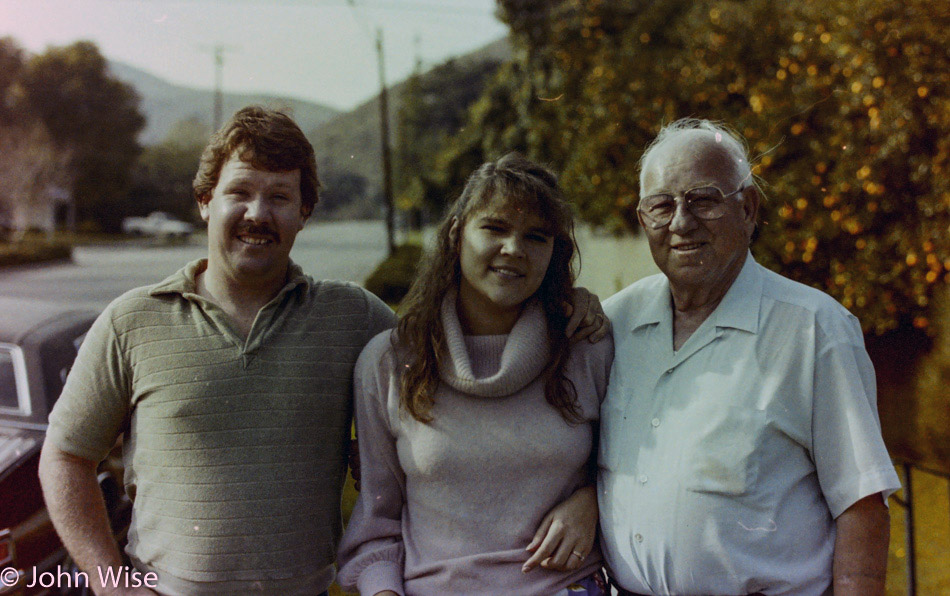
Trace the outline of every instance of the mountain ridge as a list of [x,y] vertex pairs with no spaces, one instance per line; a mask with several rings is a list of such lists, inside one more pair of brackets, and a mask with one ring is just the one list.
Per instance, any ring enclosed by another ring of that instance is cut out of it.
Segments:
[[[349,215],[359,217],[374,216],[382,213],[382,179],[379,98],[378,94],[349,111],[340,113],[312,129],[302,128],[313,143],[322,180],[326,172],[328,191],[333,192],[333,183],[338,176],[362,179],[362,183],[358,185],[361,191],[356,197],[351,194],[347,199]],[[422,72],[421,77],[433,76],[441,68],[453,63],[459,70],[470,69],[478,64],[493,63],[500,64],[510,59],[512,50],[509,38],[503,37],[472,52],[446,60]],[[395,151],[399,112],[402,96],[408,85],[408,78],[387,86],[390,129],[390,145]],[[458,131],[444,131],[450,135]]]
[[[169,82],[140,68],[115,60],[108,60],[110,71],[118,79],[132,86],[141,98],[140,109],[146,118],[146,125],[139,137],[140,142],[146,145],[153,145],[161,142],[176,125],[190,118],[207,124],[210,130],[214,103],[214,91],[185,86]],[[304,131],[310,131],[343,112],[334,108],[311,101],[266,94],[224,92],[223,97],[223,117],[227,117],[235,111],[248,104],[260,104],[289,111]]]
[[[225,118],[247,104],[259,104],[288,111],[314,146],[322,190],[317,214],[324,217],[351,218],[377,217],[381,215],[383,199],[382,182],[379,94],[371,97],[350,111],[343,111],[308,101],[262,94],[223,93],[223,111]],[[117,61],[109,60],[110,70],[115,77],[133,87],[141,98],[140,109],[146,119],[146,126],[138,139],[145,145],[157,145],[183,124],[200,140],[210,134],[214,92],[171,83],[142,69]],[[437,90],[447,72],[475,72],[474,86],[469,88],[467,99],[458,97],[451,88],[426,97],[427,102],[440,102],[464,111],[494,68],[510,58],[512,50],[509,38],[504,37],[470,53],[448,59],[421,72],[420,77],[433,81]],[[398,162],[396,142],[400,106],[410,78],[388,84],[391,145],[394,151],[394,162]],[[456,132],[457,122],[436,130],[439,136],[449,137]]]

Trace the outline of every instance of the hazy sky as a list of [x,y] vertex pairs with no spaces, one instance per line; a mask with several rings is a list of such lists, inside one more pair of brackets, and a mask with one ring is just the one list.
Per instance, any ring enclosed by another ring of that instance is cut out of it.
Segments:
[[390,84],[410,74],[417,52],[427,66],[480,47],[505,35],[507,30],[494,16],[495,0],[0,0],[0,37],[11,35],[26,49],[38,53],[50,45],[64,45],[80,39],[94,40],[106,57],[131,64],[174,83],[206,88],[213,87],[214,71],[211,48],[220,43],[226,48],[222,87],[228,92],[261,92],[311,100],[342,109],[350,109],[378,92],[379,83],[375,47],[375,29],[383,27],[387,79]]

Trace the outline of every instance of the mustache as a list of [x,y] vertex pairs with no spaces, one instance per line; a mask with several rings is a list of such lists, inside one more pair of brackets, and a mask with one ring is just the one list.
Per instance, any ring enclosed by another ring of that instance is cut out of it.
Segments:
[[236,228],[236,234],[241,235],[246,234],[262,236],[268,236],[274,240],[279,242],[279,236],[278,232],[268,225],[248,222],[243,222]]

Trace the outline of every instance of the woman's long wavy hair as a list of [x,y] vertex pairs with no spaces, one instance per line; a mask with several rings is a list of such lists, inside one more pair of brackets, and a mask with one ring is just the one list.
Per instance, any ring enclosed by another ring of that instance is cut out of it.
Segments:
[[[417,276],[404,300],[393,347],[402,373],[399,386],[401,407],[417,420],[426,424],[432,420],[431,410],[439,383],[440,362],[447,357],[445,333],[440,314],[442,300],[450,290],[460,286],[460,251],[462,230],[472,217],[487,208],[513,208],[537,214],[546,224],[553,237],[553,251],[547,271],[536,294],[547,317],[550,357],[544,372],[546,400],[570,423],[579,422],[581,418],[575,388],[564,372],[571,347],[564,331],[568,320],[562,307],[571,300],[574,277],[572,261],[575,250],[572,208],[561,194],[555,173],[515,153],[509,153],[497,161],[484,163],[470,176],[460,196],[451,207],[439,227],[435,246],[426,254]],[[457,233],[451,233],[455,221]]]

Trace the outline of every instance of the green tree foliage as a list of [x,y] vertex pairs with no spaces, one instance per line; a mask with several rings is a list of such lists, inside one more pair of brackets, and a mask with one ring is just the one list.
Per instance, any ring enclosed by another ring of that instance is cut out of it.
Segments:
[[145,121],[138,109],[138,97],[131,87],[115,79],[109,74],[106,61],[92,42],[81,41],[65,47],[52,47],[42,54],[29,58],[20,77],[25,102],[44,124],[57,147],[71,150],[71,167],[74,177],[73,190],[80,218],[93,221],[110,231],[117,230],[123,216],[127,211],[125,200],[131,181],[132,168],[140,151],[136,138]]
[[429,173],[424,170],[424,141],[423,132],[426,127],[425,98],[423,93],[418,62],[416,69],[403,86],[398,110],[396,128],[395,175],[394,181],[396,205],[399,210],[411,214],[410,220],[414,227],[418,227],[419,221],[418,215],[423,207],[427,185],[424,181]]
[[500,152],[517,149],[523,151],[526,144],[526,130],[521,126],[515,108],[515,82],[522,77],[515,74],[521,68],[519,62],[508,62],[500,67],[489,81],[481,95],[468,109],[468,122],[455,136],[447,140],[436,159],[436,170],[444,188],[449,190],[444,200],[450,200],[461,192],[468,177],[484,162],[494,157],[500,157]]
[[[950,188],[946,169],[950,166],[950,11],[931,1],[831,0],[824,2],[757,0],[631,0],[499,0],[500,13],[511,28],[516,49],[513,64],[505,67],[473,108],[464,135],[452,147],[457,160],[478,150],[491,155],[518,148],[555,166],[585,217],[595,222],[636,228],[637,164],[643,148],[662,124],[687,115],[721,119],[746,136],[770,198],[763,207],[761,233],[754,249],[759,260],[789,276],[829,292],[859,316],[868,331],[880,333],[903,326],[927,327],[934,290],[950,280]],[[499,105],[506,112],[500,121],[484,117]]]
[[134,171],[132,187],[129,192],[128,215],[146,215],[153,211],[163,211],[171,213],[183,220],[197,221],[198,213],[192,190],[192,182],[196,172],[200,156],[211,135],[210,128],[199,118],[188,118],[176,124],[161,143],[144,148],[137,162]]
[[4,228],[10,227],[22,232],[35,223],[31,215],[42,209],[48,187],[55,185],[68,187],[70,180],[68,165],[70,152],[55,147],[45,126],[31,111],[23,99],[19,79],[25,65],[25,53],[12,38],[0,38],[0,223]]
[[402,209],[425,209],[438,213],[443,205],[460,189],[456,180],[445,177],[442,162],[448,159],[441,151],[451,137],[464,133],[470,107],[479,97],[486,83],[499,68],[498,62],[491,60],[465,62],[456,60],[450,60],[422,75],[416,74],[407,81],[400,98],[397,126],[397,158],[396,194]]
[[13,119],[14,98],[12,94],[14,84],[17,80],[23,68],[23,51],[13,39],[9,37],[0,38],[0,125],[10,124]]

